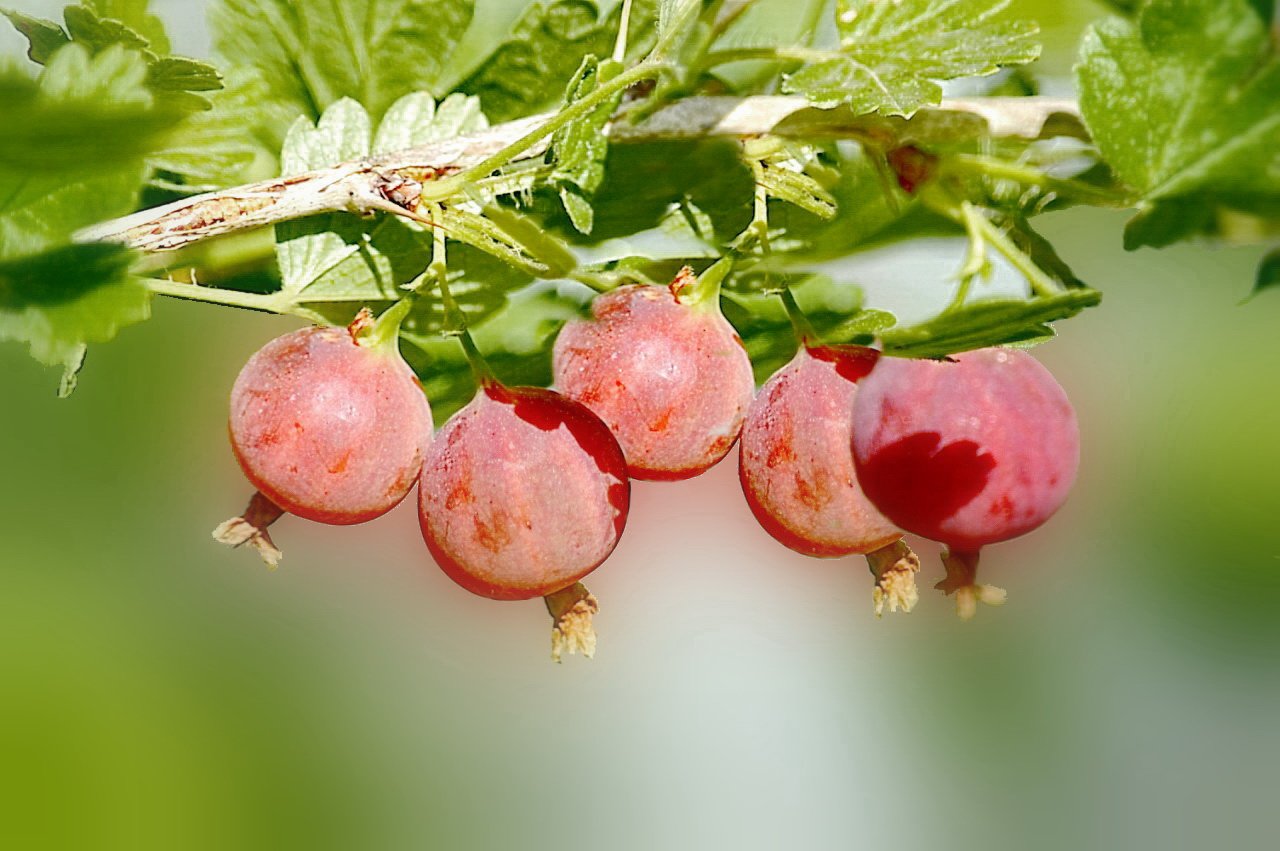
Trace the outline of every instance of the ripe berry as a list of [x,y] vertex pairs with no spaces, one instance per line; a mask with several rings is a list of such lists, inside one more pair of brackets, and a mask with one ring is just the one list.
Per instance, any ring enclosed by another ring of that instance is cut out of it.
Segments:
[[1079,436],[1075,414],[1065,394],[1049,372],[1024,350],[994,348],[961,354],[942,361],[884,358],[860,385],[854,409],[852,448],[862,489],[887,518],[905,530],[947,544],[949,578],[938,586],[947,592],[966,591],[956,601],[966,615],[979,598],[998,603],[1003,593],[976,585],[973,579],[980,547],[1019,536],[1041,525],[1063,504],[1075,478],[1079,457]]
[[556,386],[567,396],[587,406],[607,424],[624,450],[630,474],[639,479],[672,481],[689,478],[705,471],[726,455],[737,438],[755,386],[751,366],[739,336],[718,311],[718,278],[714,286],[692,285],[692,273],[686,270],[671,287],[627,286],[597,297],[592,306],[593,318],[568,322],[556,340],[553,363]]
[[308,327],[273,340],[252,356],[240,373],[232,389],[229,428],[233,450],[247,478],[259,492],[245,516],[226,523],[214,536],[230,544],[253,543],[271,564],[280,556],[265,536],[265,528],[283,510],[309,520],[340,525],[360,523],[382,515],[402,501],[416,481],[432,430],[431,408],[415,376],[398,354],[393,330],[389,339],[372,332],[373,321],[365,311],[348,329]]
[[864,497],[856,478],[853,461],[847,449],[852,439],[852,412],[858,381],[870,372],[878,357],[876,350],[855,346],[802,346],[794,359],[764,385],[748,410],[741,437],[739,476],[749,506],[764,529],[781,543],[806,555],[829,557],[870,553],[900,539],[901,533]]
[[622,451],[605,425],[585,407],[550,390],[487,383],[466,407],[450,418],[427,453],[420,478],[419,513],[422,533],[433,558],[450,578],[472,593],[498,600],[520,600],[546,596],[557,626],[553,636],[553,654],[558,660],[561,649],[582,649],[589,657],[595,642],[589,619],[597,604],[577,581],[600,565],[612,552],[624,528],[629,508],[630,486]]

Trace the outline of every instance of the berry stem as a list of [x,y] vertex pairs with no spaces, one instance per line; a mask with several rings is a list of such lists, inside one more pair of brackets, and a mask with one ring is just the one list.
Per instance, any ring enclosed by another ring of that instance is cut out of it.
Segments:
[[781,300],[796,337],[797,343],[806,348],[821,344],[821,339],[799,306],[789,286],[784,286],[775,292]]
[[585,658],[593,658],[596,647],[597,639],[592,617],[599,611],[598,600],[580,582],[543,597],[546,607],[553,620],[552,637],[552,659],[557,663],[562,663],[562,655],[566,652],[572,655],[580,652]]
[[379,316],[369,333],[361,344],[380,351],[398,351],[398,339],[402,324],[411,311],[416,299],[416,293],[411,292],[398,301]]
[[213,531],[213,539],[234,548],[247,544],[253,547],[270,570],[276,569],[283,554],[274,544],[267,529],[286,512],[261,493],[255,492],[243,514],[222,523]]
[[876,581],[873,591],[874,612],[877,618],[882,617],[886,605],[892,614],[900,609],[906,613],[910,613],[918,601],[919,597],[914,575],[920,570],[920,560],[903,540],[900,539],[867,555],[868,565]]
[[483,388],[501,384],[476,346],[469,332],[465,314],[453,298],[448,282],[447,239],[442,225],[443,213],[441,205],[435,202],[429,202],[424,205],[428,211],[427,222],[433,229],[433,248],[432,259],[424,276],[434,280],[439,292],[444,314],[444,334],[458,339],[478,387]]
[[949,549],[943,553],[942,558],[947,574],[944,579],[935,584],[935,588],[955,597],[957,615],[963,620],[970,620],[975,616],[979,602],[994,606],[1002,605],[1006,600],[1007,593],[999,587],[977,583],[976,577],[980,554],[978,551],[954,551]]
[[689,296],[680,300],[691,306],[710,306],[717,310],[719,309],[719,299],[722,286],[733,266],[733,256],[726,255],[702,272],[698,277]]

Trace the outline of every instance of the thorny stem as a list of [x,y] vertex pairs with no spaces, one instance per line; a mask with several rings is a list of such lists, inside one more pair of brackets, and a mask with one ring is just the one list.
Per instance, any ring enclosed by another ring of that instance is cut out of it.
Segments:
[[[455,179],[474,163],[485,163],[485,168],[541,153],[558,118],[553,114],[540,114],[406,150],[343,163],[305,174],[282,177],[206,193],[94,225],[73,235],[77,242],[115,241],[151,254],[162,254],[229,234],[249,232],[305,216],[342,210],[358,213],[390,212],[405,215],[409,210],[387,200],[387,191],[401,186],[427,190],[425,201],[442,200],[452,192],[466,190]],[[634,107],[606,129],[612,143],[631,144],[655,140],[724,137],[750,138],[770,134],[801,138],[866,138],[869,134],[902,133],[909,125],[916,136],[927,142],[936,131],[954,140],[957,127],[947,117],[966,116],[979,119],[963,124],[973,136],[1042,138],[1054,116],[1076,117],[1067,134],[1085,137],[1074,102],[1050,98],[986,98],[945,100],[940,106],[923,108],[913,119],[887,119],[879,115],[852,116],[841,110],[815,110],[803,96],[693,96],[668,103],[655,101],[653,114],[637,124]],[[568,121],[594,107],[593,98],[632,74],[645,76],[660,72],[659,65],[637,66],[573,106]],[[482,177],[495,192],[508,184],[508,174],[491,179],[487,170]]]

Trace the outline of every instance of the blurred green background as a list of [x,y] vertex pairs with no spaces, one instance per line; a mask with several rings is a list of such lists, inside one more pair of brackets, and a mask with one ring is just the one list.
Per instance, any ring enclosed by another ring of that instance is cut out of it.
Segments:
[[[225,441],[226,395],[241,364],[260,345],[296,322],[163,300],[151,321],[92,351],[78,391],[66,402],[54,398],[57,376],[10,343],[1,347],[0,600],[0,848],[11,849],[833,848],[1280,848],[1280,332],[1280,292],[1244,304],[1260,250],[1192,247],[1124,254],[1118,214],[1073,210],[1043,218],[1043,230],[1106,300],[1036,352],[1066,387],[1081,415],[1085,460],[1069,505],[1041,532],[987,552],[986,578],[1009,589],[1010,605],[961,625],[944,598],[929,591],[915,614],[874,621],[862,562],[809,560],[781,548],[754,525],[729,463],[685,485],[637,484],[628,535],[590,584],[602,602],[598,658],[551,665],[542,605],[485,602],[457,588],[428,561],[410,505],[366,526],[339,530],[283,520],[276,537],[287,557],[270,575],[247,553],[221,550],[208,533],[249,495]],[[913,313],[944,302],[963,248],[945,240],[859,257],[846,272],[866,284],[871,305]],[[1062,73],[1093,3],[1022,3],[1048,25],[1048,69]],[[182,51],[208,51],[194,3],[159,2]],[[510,12],[491,3],[480,26],[501,31]],[[22,10],[50,15],[59,3],[17,2]],[[5,32],[0,52],[17,56],[20,42]]]

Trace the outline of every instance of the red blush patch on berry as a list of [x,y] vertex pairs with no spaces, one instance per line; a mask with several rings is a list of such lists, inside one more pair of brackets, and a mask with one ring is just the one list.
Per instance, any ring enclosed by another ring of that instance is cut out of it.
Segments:
[[997,465],[995,458],[973,441],[963,440],[941,446],[941,436],[936,432],[920,432],[906,437],[884,447],[871,456],[863,466],[865,472],[860,476],[866,496],[890,517],[912,517],[913,527],[925,535],[936,534],[939,526],[982,493]]

